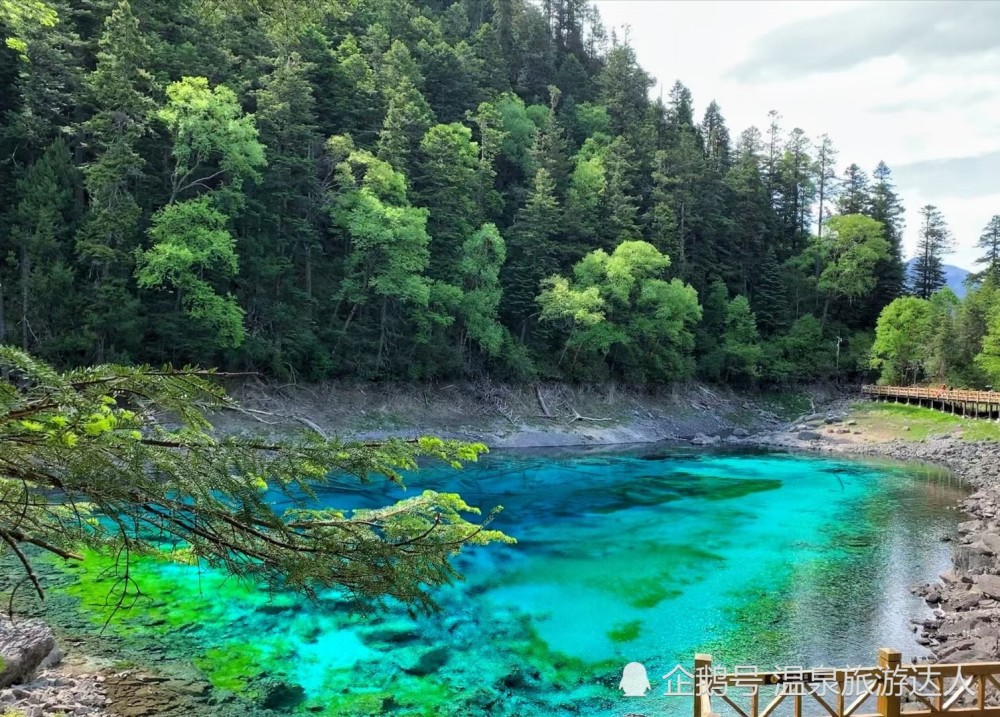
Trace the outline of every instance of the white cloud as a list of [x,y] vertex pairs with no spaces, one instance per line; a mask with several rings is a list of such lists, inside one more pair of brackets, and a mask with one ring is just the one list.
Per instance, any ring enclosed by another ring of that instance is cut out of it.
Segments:
[[[767,2],[661,2],[634,0],[597,0],[597,4],[609,29],[630,25],[629,37],[644,67],[656,77],[665,93],[677,78],[690,88],[700,109],[713,99],[719,103],[734,135],[749,125],[766,126],[768,110],[779,110],[784,128],[802,127],[811,136],[829,133],[840,153],[841,167],[853,162],[870,170],[882,159],[897,172],[898,189],[907,208],[906,251],[915,246],[919,207],[930,202],[940,207],[953,231],[958,248],[951,260],[970,269],[977,254],[973,247],[989,217],[1000,212],[1000,182],[989,180],[1000,172],[1000,161],[987,166],[973,159],[1000,151],[1000,133],[996,132],[995,118],[1000,115],[1000,58],[995,39],[1000,33],[1000,3],[977,2],[913,3]],[[961,174],[963,158],[976,168],[974,177]]]

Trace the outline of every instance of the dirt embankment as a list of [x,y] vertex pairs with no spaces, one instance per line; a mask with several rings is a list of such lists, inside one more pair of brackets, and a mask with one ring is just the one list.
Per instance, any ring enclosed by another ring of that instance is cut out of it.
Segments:
[[647,392],[610,383],[581,386],[558,384],[509,385],[487,381],[430,385],[354,384],[339,383],[314,386],[278,386],[247,383],[228,387],[243,411],[228,411],[212,418],[218,429],[224,433],[286,435],[290,431],[306,427],[330,435],[366,440],[424,435],[483,442],[492,448],[517,448],[635,443],[670,439],[721,438],[772,431],[798,415],[837,396],[833,390],[820,388],[789,394],[738,394],[728,390],[691,383]]

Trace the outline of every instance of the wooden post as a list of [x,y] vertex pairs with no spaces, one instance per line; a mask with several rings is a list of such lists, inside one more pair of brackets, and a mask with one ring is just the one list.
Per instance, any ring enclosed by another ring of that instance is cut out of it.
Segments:
[[693,714],[694,717],[709,717],[709,710],[703,708],[703,701],[707,703],[708,697],[707,692],[703,697],[699,678],[702,676],[707,676],[711,674],[712,659],[710,655],[701,653],[695,654],[693,679],[694,683]]
[[[895,688],[895,680],[889,678],[877,697],[877,712],[883,717],[900,717],[900,696]],[[877,666],[883,671],[883,675],[894,673],[901,663],[901,652],[890,648],[879,648],[877,656]]]

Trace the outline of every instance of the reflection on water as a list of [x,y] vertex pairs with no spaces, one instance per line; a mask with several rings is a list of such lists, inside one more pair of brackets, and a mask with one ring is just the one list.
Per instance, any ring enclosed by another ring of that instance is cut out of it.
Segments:
[[[516,546],[494,546],[464,554],[457,562],[467,580],[441,592],[442,614],[415,618],[397,610],[369,619],[348,618],[333,597],[312,606],[286,597],[286,613],[235,590],[207,613],[211,623],[196,646],[195,662],[219,684],[252,692],[261,671],[304,689],[303,698],[278,709],[290,714],[310,709],[319,714],[599,715],[687,713],[690,701],[663,696],[665,675],[679,662],[689,666],[694,652],[711,652],[718,663],[765,666],[872,664],[877,646],[893,646],[908,656],[922,654],[908,623],[927,610],[908,588],[948,568],[950,550],[940,538],[954,530],[959,489],[947,476],[900,466],[771,453],[698,452],[661,447],[639,451],[497,453],[459,473],[434,469],[409,477],[410,492],[427,488],[457,492],[485,512],[498,504],[505,507],[493,526],[519,539]],[[323,491],[320,501],[342,507],[379,506],[408,494],[390,484]],[[618,688],[623,666],[632,661],[644,663],[653,689],[646,698],[621,698]],[[159,610],[166,613],[195,598],[188,568],[157,568],[159,581],[182,585]],[[215,663],[222,654],[229,656],[225,670]],[[242,676],[234,654],[246,657]]]

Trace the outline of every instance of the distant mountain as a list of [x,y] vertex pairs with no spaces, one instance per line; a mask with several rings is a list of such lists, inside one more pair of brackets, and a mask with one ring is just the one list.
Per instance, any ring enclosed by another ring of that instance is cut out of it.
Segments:
[[[953,290],[958,297],[964,297],[966,292],[965,279],[970,273],[967,269],[945,264],[943,268],[945,272],[946,282],[947,286]],[[912,258],[907,263],[907,274],[908,278],[912,278],[916,259]]]

